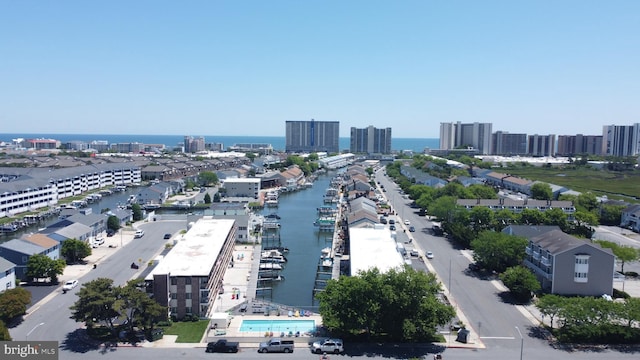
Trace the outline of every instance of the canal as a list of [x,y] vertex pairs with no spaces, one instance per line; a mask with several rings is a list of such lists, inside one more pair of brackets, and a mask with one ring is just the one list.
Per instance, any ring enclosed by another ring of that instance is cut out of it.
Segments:
[[313,301],[313,291],[317,269],[322,249],[331,245],[332,233],[324,231],[320,232],[314,223],[317,217],[317,208],[324,206],[323,199],[326,189],[330,187],[331,178],[337,174],[332,172],[319,176],[315,181],[312,187],[288,193],[282,193],[279,198],[279,206],[275,208],[265,208],[262,214],[267,215],[276,212],[280,217],[280,239],[283,246],[289,248],[289,253],[285,256],[289,259],[281,273],[285,280],[281,281],[274,281],[264,286],[272,286],[271,291],[265,291],[262,297],[277,303],[317,311],[317,301]]

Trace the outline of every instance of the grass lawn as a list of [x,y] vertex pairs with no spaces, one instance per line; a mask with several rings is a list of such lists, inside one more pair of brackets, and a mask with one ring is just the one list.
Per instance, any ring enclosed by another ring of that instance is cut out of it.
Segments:
[[173,322],[171,326],[167,327],[162,327],[165,335],[178,335],[176,342],[179,343],[196,343],[200,342],[203,337],[206,330],[209,324],[209,320],[201,320],[194,322],[189,321],[181,322]]
[[575,168],[513,167],[500,168],[495,171],[506,173],[531,180],[537,180],[563,186],[575,191],[584,192],[590,191],[597,195],[606,195],[610,198],[622,199],[627,201],[631,198],[640,199],[640,171],[635,171],[621,172],[601,170],[580,167]]

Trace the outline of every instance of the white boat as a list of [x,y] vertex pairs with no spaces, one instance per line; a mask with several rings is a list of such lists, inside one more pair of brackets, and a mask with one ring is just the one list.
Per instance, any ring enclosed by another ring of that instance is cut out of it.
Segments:
[[262,252],[261,254],[261,258],[274,257],[282,257],[283,255],[281,251],[276,249],[271,249],[273,250],[267,250]]
[[325,267],[331,267],[333,264],[333,260],[330,258],[326,258],[322,260],[322,266]]
[[263,263],[270,263],[283,264],[287,262],[287,260],[285,257],[281,256],[275,256],[273,257],[267,257],[261,258],[260,262]]
[[282,270],[282,265],[281,265],[277,263],[260,263],[259,265],[259,269],[264,270]]
[[322,258],[326,258],[330,256],[331,252],[331,248],[330,247],[326,247],[321,250],[321,254]]

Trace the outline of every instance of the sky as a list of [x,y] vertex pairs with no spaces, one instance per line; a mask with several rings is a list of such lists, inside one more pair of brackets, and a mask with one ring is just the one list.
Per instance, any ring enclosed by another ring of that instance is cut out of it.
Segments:
[[391,127],[396,138],[438,138],[440,122],[493,123],[493,130],[515,133],[569,135],[601,135],[603,125],[629,125],[640,122],[640,0],[542,0],[530,1],[466,0],[331,1],[297,0],[164,1],[160,0],[58,1],[0,0],[0,133],[104,134],[285,136],[285,120],[340,121],[340,137],[348,137],[350,127]]

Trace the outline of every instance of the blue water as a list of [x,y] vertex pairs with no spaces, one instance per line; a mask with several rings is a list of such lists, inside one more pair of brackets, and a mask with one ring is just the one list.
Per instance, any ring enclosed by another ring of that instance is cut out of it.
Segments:
[[264,332],[269,331],[278,333],[283,332],[287,335],[290,331],[294,334],[299,331],[300,333],[311,332],[315,330],[315,320],[303,320],[285,319],[271,320],[273,319],[265,320],[247,320],[243,319],[238,332]]
[[[27,133],[22,134],[0,133],[0,141],[11,142],[12,139],[21,138],[27,139],[42,138],[59,140],[63,143],[71,141],[81,141],[85,142],[98,141],[106,141],[110,144],[117,143],[129,143],[136,142],[146,144],[163,144],[169,148],[184,145],[184,135],[127,135],[105,134],[49,134]],[[225,148],[240,143],[270,143],[275,150],[284,151],[285,147],[285,137],[263,136],[204,136],[206,143],[222,143]],[[399,151],[408,150],[415,152],[422,153],[425,148],[434,149],[439,149],[439,139],[435,138],[427,138],[423,139],[415,138],[394,138],[392,141],[392,150]],[[346,137],[341,137],[339,143],[340,150],[348,150],[350,146],[350,138]],[[204,135],[190,134],[186,134],[196,137]]]

